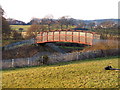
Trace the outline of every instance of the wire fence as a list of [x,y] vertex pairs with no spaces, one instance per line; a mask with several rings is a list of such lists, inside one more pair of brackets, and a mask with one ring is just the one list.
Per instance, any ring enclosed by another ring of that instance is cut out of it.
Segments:
[[95,51],[81,52],[77,52],[62,54],[63,53],[59,54],[58,53],[53,55],[49,55],[48,53],[41,53],[43,54],[39,53],[37,54],[32,57],[26,58],[20,58],[14,59],[2,60],[2,69],[14,68],[30,66],[36,66],[43,65],[43,56],[46,55],[48,56],[48,62],[46,63],[51,64],[52,64],[60,62],[66,62],[70,61],[79,60],[91,59],[99,57],[111,56],[115,56],[119,54],[117,53],[120,53],[120,50],[118,49],[113,49],[109,50],[99,50]]

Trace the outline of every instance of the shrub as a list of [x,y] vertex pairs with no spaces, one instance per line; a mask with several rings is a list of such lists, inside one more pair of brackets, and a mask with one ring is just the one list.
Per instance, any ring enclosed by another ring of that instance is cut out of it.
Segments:
[[42,56],[43,60],[43,64],[48,64],[48,61],[49,59],[47,55],[43,55],[45,56]]
[[112,40],[108,40],[106,41],[101,41],[97,43],[96,43],[93,45],[84,49],[83,52],[88,51],[102,50],[106,50],[118,48],[118,41],[116,40],[117,41]]

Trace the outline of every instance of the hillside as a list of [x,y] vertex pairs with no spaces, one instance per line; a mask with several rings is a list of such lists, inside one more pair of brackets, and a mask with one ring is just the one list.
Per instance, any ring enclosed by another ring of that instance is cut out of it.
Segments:
[[98,58],[94,60],[79,61],[69,62],[53,65],[47,66],[34,67],[30,68],[24,68],[20,69],[3,71],[3,88],[118,88],[118,71],[107,71],[103,68],[110,64],[112,67],[117,68],[118,68],[118,58],[116,57],[111,58],[111,57],[109,58]]
[[[9,23],[13,27],[13,29],[16,29],[16,26],[18,26],[18,25],[23,26],[24,29],[25,24],[27,26],[29,27],[29,25],[31,25],[32,24],[32,20],[26,23],[24,21],[20,21],[20,20],[9,20],[9,19],[6,20],[9,22]],[[113,19],[112,17],[111,19],[95,19],[95,20],[82,20],[84,22],[88,24],[88,23],[95,22],[99,24],[99,23],[106,22],[106,21],[112,21],[116,23],[118,23],[118,21],[120,21],[120,19]],[[40,21],[41,19],[35,19],[35,21]],[[79,20],[81,20],[81,19],[74,19],[78,21],[77,23],[79,23]],[[57,21],[57,19],[53,19],[53,21]],[[20,23],[20,22],[22,22]],[[22,24],[21,24],[22,23]]]
[[92,22],[101,23],[107,21],[112,21],[116,23],[118,23],[119,20],[120,22],[120,19],[96,19],[94,20],[82,20],[86,23],[91,23]]
[[22,58],[24,58],[31,57],[39,52],[40,53],[42,53],[49,52],[45,54],[51,54],[56,53],[56,51],[52,49],[53,48],[46,46],[44,46],[40,45],[42,46],[28,45],[23,45],[25,46],[18,47],[14,49],[8,50],[3,50],[2,53],[2,58],[3,60],[8,59]]

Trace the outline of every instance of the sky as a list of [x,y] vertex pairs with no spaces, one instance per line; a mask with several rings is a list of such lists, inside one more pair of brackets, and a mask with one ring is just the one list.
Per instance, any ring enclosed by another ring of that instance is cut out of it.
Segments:
[[54,15],[52,16],[56,19],[59,18],[63,16],[69,16],[76,19],[88,20],[103,19],[110,19],[112,18],[117,19],[118,17],[118,4],[119,0],[0,0],[0,4],[4,10],[5,11],[5,15],[3,15],[7,18],[13,18],[19,20],[21,20],[25,22],[29,22],[32,18],[43,18],[47,15]]

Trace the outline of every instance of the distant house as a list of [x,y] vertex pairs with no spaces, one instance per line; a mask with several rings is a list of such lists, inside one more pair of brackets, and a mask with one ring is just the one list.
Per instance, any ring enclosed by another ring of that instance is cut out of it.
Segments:
[[100,25],[101,28],[111,28],[115,26],[117,24],[115,22],[111,21],[105,21],[107,22],[102,22]]

